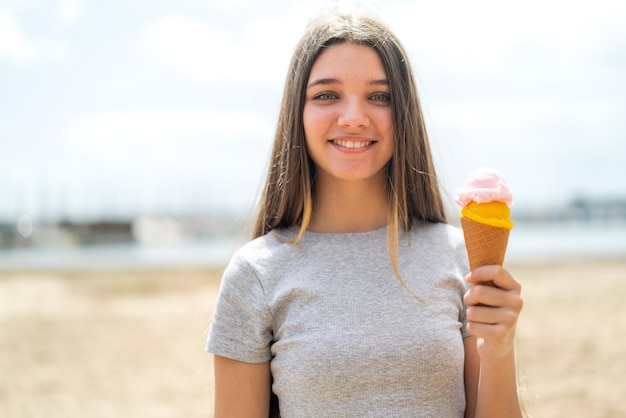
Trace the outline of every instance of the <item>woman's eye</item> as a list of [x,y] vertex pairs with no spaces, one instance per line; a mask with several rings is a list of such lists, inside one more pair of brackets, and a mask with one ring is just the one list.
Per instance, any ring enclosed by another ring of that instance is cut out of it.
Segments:
[[377,93],[371,96],[371,100],[382,102],[386,103],[390,101],[390,95],[385,93]]
[[325,92],[319,94],[314,97],[315,100],[332,100],[337,98],[338,97],[334,94],[329,92]]

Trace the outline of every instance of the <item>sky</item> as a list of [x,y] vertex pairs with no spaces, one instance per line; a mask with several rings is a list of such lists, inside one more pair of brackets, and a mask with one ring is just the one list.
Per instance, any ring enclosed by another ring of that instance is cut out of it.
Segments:
[[[0,221],[12,221],[25,214],[35,219],[103,219],[155,214],[200,214],[216,209],[240,212],[252,211],[264,178],[290,54],[310,18],[338,1],[165,0],[0,0]],[[437,169],[448,202],[470,172],[485,165],[502,170],[514,192],[514,205],[524,208],[564,205],[574,197],[626,198],[626,25],[626,2],[607,0],[586,1],[532,0],[523,2],[378,0],[359,3],[380,16],[397,33],[407,49],[415,71]]]

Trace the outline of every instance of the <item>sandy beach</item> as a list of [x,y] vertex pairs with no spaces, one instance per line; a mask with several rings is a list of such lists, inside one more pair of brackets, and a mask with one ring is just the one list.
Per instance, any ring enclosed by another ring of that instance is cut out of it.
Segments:
[[[160,270],[156,271],[22,271],[0,272],[0,418],[25,418],[45,416],[49,418],[160,417],[209,417],[212,403],[211,356],[203,352],[221,271],[189,270]],[[613,418],[626,416],[623,397],[626,392],[626,333],[623,329],[626,317],[626,260],[540,264],[516,264],[507,266],[524,285],[525,306],[518,328],[518,352],[525,405],[532,417]]]

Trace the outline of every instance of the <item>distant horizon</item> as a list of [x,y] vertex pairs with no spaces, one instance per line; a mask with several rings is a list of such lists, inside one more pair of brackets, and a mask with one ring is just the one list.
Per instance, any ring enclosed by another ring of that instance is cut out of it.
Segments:
[[[151,219],[194,220],[200,222],[209,222],[217,217],[219,219],[247,219],[254,218],[258,209],[258,205],[242,205],[236,206],[180,207],[175,211],[153,209],[149,211],[122,211],[85,214],[85,213],[73,216],[59,212],[55,214],[48,213],[43,216],[32,215],[26,212],[17,214],[13,216],[0,216],[0,226],[18,224],[20,218],[26,217],[34,223],[55,225],[65,223],[83,223],[132,222],[142,218]],[[580,195],[574,195],[569,199],[548,204],[515,204],[512,208],[512,213],[524,221],[540,220],[544,218],[554,218],[572,216],[572,209],[583,209],[587,207],[596,212],[605,208],[612,210],[612,216],[626,218],[626,194],[619,196],[601,196],[597,197]],[[454,202],[445,200],[446,211],[450,217],[458,213],[458,208]]]

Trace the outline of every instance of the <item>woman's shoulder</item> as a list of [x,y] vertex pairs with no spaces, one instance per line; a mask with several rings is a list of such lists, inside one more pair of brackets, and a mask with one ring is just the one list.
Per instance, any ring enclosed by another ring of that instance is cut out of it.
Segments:
[[281,253],[289,250],[289,240],[292,239],[290,230],[277,229],[271,231],[244,244],[235,252],[231,261],[245,262],[251,265],[255,265],[261,263],[280,257]]
[[302,260],[298,253],[298,246],[289,242],[290,235],[288,230],[282,231],[276,230],[254,239],[246,243],[236,250],[224,270],[223,279],[229,282],[236,283],[237,288],[249,286],[251,282],[258,283],[269,292],[284,277],[297,270]]

